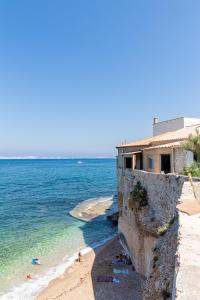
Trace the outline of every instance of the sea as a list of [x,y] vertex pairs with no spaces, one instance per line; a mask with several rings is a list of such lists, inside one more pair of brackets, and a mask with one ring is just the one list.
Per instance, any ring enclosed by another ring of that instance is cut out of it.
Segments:
[[[68,214],[77,204],[90,199],[100,199],[113,197],[116,193],[116,159],[12,159],[0,160],[0,299],[4,300],[11,299],[28,300],[35,299],[39,292],[47,286],[50,280],[61,275],[67,266],[71,264],[79,250],[88,251],[89,247],[94,247],[113,237],[117,230],[105,217],[96,218],[91,222],[84,222],[74,218]],[[33,257],[39,257],[41,266],[33,266],[31,262]],[[33,278],[26,281],[25,276],[30,273]]]

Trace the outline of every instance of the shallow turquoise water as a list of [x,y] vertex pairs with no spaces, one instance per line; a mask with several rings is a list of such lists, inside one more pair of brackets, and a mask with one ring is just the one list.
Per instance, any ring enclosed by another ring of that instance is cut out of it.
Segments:
[[[83,159],[81,164],[76,160],[0,160],[0,270],[0,295],[11,289],[15,285],[23,282],[25,274],[30,271],[33,274],[41,274],[48,268],[57,265],[60,259],[66,255],[70,255],[82,247],[99,241],[112,235],[116,230],[105,219],[101,218],[91,223],[85,223],[72,218],[67,214],[71,209],[80,202],[92,198],[115,195],[116,191],[115,159]],[[33,256],[38,256],[41,260],[43,265],[38,269],[34,269],[30,262]]]

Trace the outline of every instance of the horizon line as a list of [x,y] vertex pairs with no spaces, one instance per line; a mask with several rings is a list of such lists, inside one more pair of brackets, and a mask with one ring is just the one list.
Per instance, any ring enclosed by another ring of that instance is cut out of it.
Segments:
[[0,160],[43,160],[41,159],[46,160],[44,159],[49,160],[47,159],[51,160],[58,159],[56,160],[72,159],[113,159],[117,157],[115,156],[103,156],[87,157],[49,157],[31,156],[27,156],[19,157],[21,156],[8,157],[0,156]]

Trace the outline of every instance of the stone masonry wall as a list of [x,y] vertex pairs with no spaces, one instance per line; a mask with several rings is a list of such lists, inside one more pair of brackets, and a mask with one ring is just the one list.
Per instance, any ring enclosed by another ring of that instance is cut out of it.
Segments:
[[121,213],[121,217],[129,221],[132,217],[133,213],[129,210],[124,216],[124,214],[127,210],[131,192],[136,183],[140,181],[141,185],[147,190],[148,202],[148,212],[150,215],[151,221],[152,223],[152,218],[160,224],[164,224],[170,221],[176,214],[176,208],[177,202],[181,195],[182,191],[183,184],[187,177],[176,175],[170,174],[168,175],[151,173],[139,170],[118,169],[118,189],[122,196],[122,201],[120,209]]
[[175,258],[176,256],[176,264],[174,278],[174,282],[172,296],[172,300],[200,300],[200,261],[199,257],[200,241],[200,213],[190,216],[186,214],[180,212],[179,215],[178,247],[177,248]]
[[[172,288],[175,261],[174,254],[175,256],[178,223],[176,206],[181,196],[183,187],[186,177],[172,174],[167,175],[161,174],[150,173],[138,170],[119,169],[118,170],[119,210],[119,232],[123,237],[122,241],[129,252],[136,271],[142,274],[146,277],[143,299],[147,300],[168,299]],[[147,193],[147,205],[142,206],[138,206],[138,202],[132,200],[132,192],[138,181]]]
[[182,173],[183,171],[183,166],[191,165],[193,161],[193,153],[189,151],[186,151],[181,148],[176,148],[174,149],[175,153],[175,162],[174,160],[175,167],[175,172],[178,173]]

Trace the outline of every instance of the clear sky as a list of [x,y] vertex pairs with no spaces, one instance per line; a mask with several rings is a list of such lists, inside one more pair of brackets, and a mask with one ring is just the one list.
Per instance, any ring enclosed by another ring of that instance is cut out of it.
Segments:
[[152,117],[156,116],[163,120],[181,116],[200,117],[200,1],[186,0],[138,0],[0,0],[0,156],[21,156],[26,155],[82,157],[107,156],[115,155],[115,145],[121,143],[122,139],[131,140],[152,135]]

